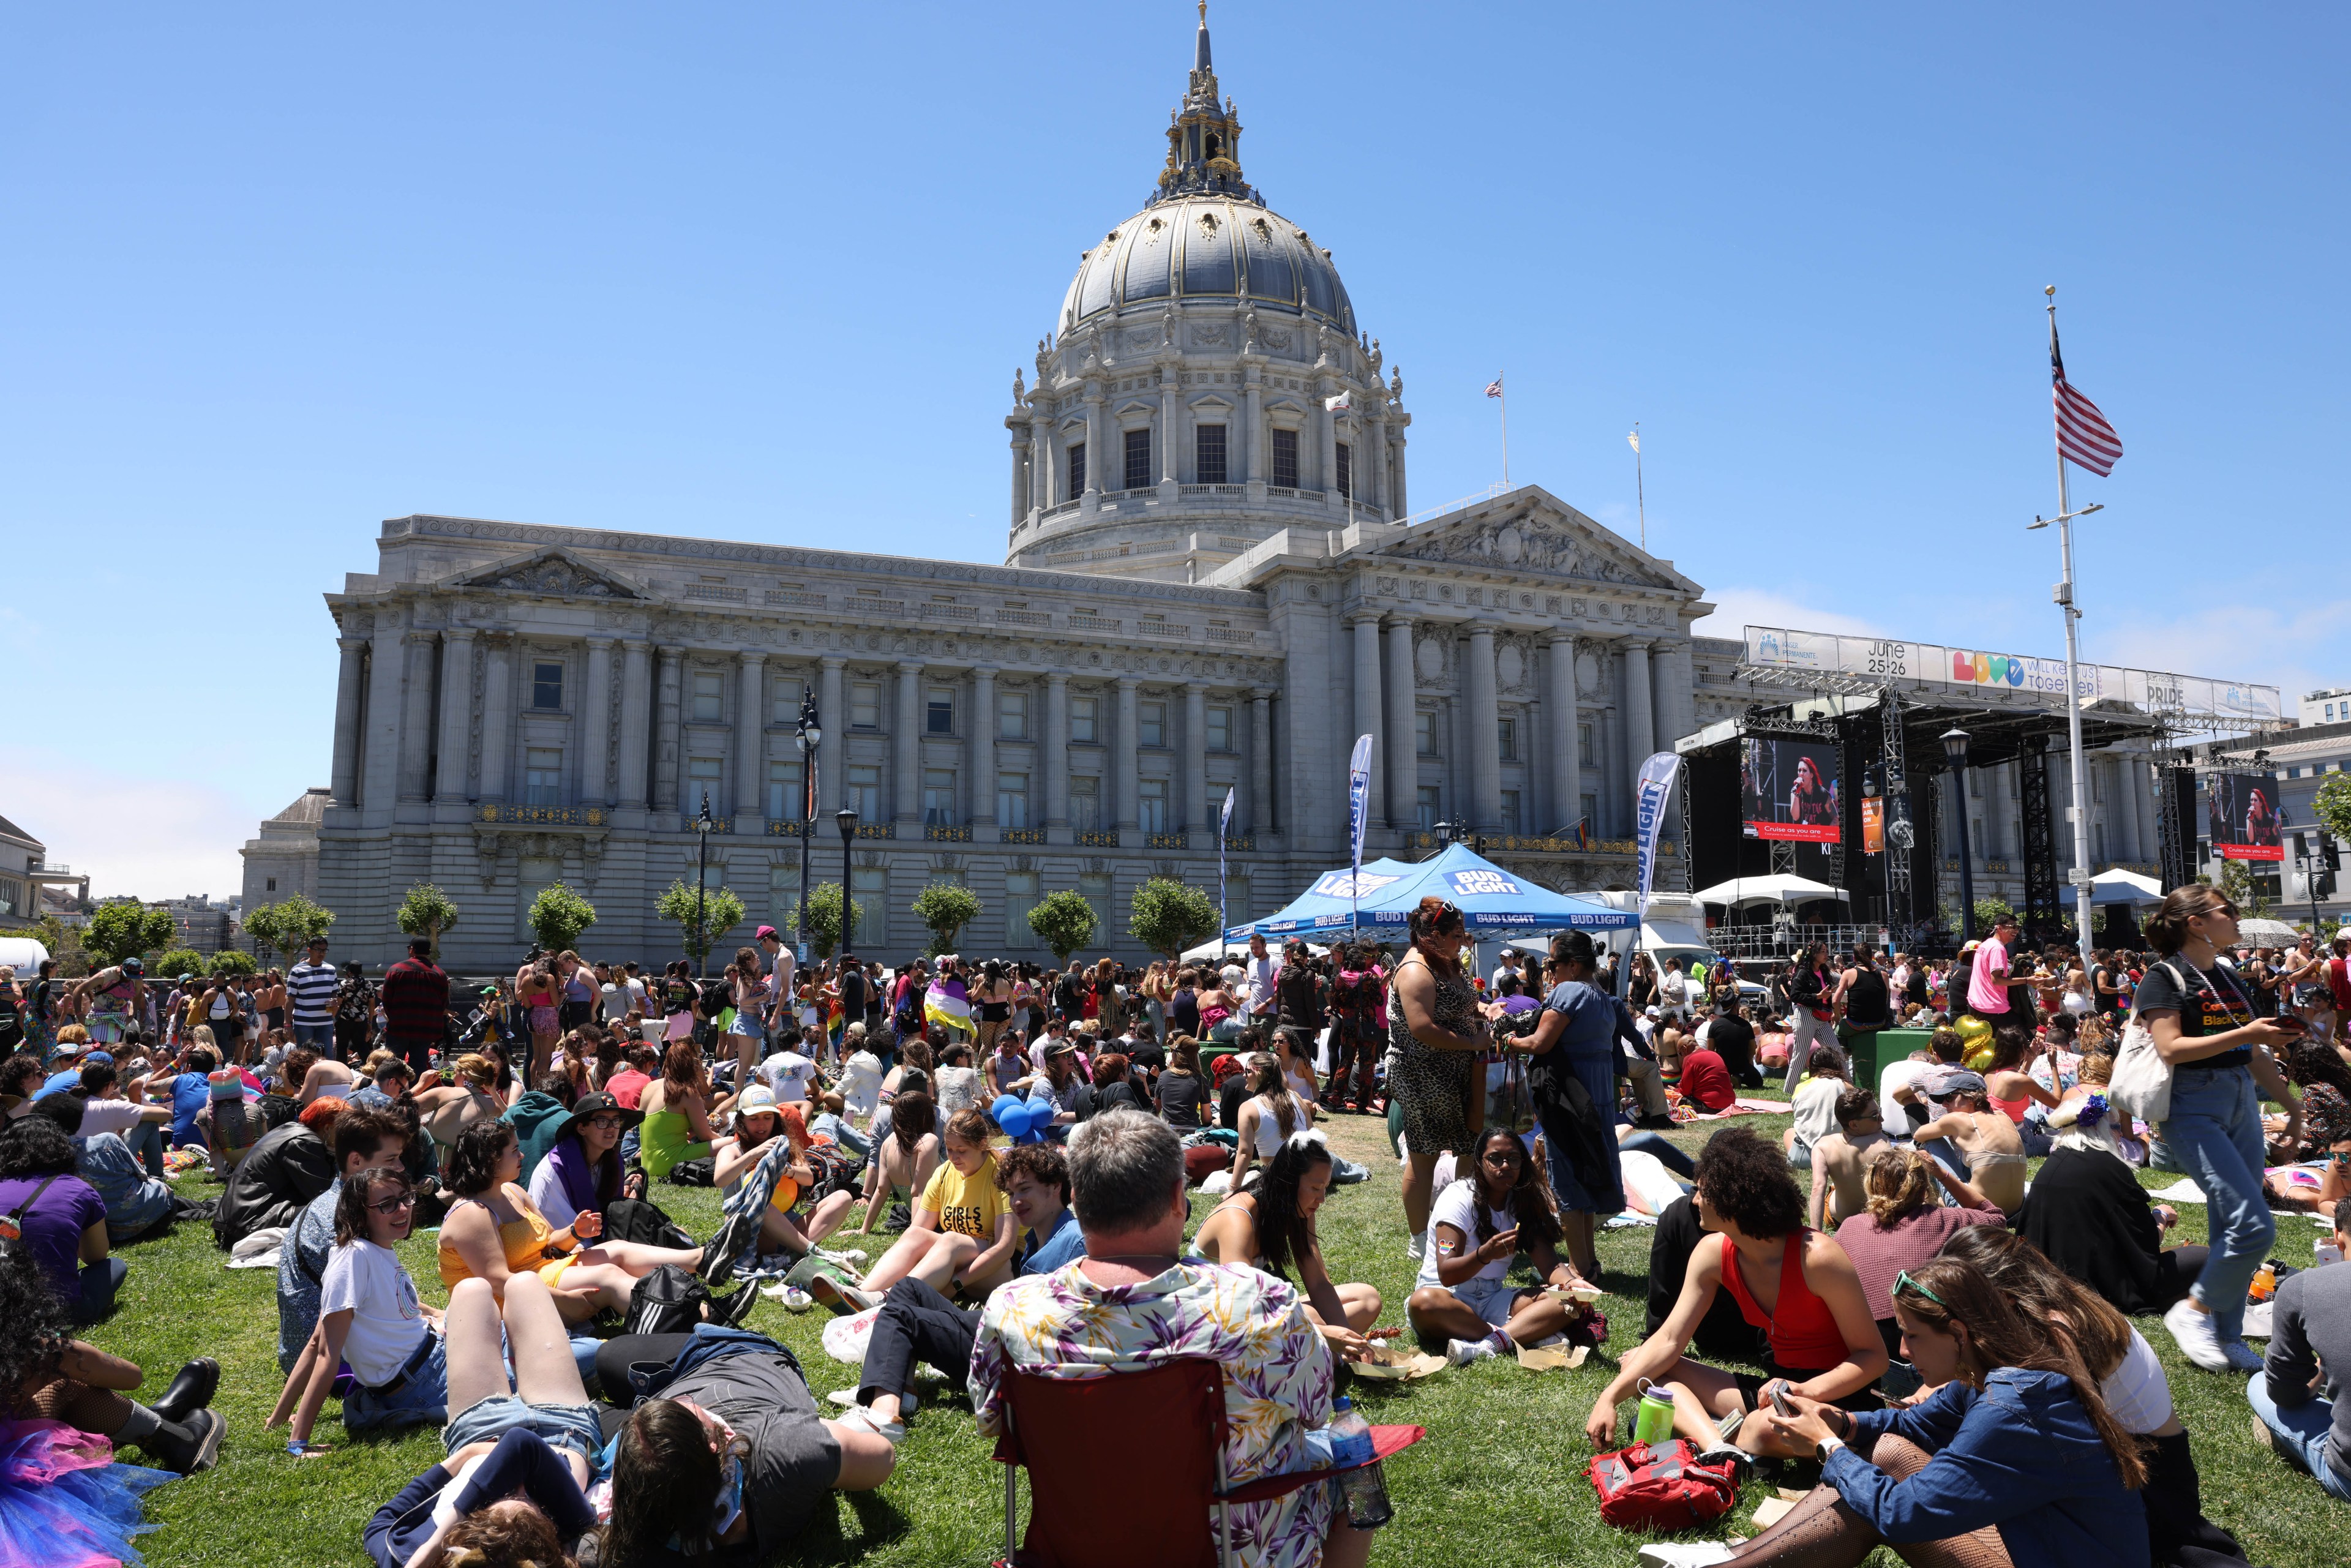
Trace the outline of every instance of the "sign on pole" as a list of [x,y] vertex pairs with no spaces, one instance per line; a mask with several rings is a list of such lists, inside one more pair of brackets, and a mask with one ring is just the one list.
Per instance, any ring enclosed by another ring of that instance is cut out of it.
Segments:
[[1658,839],[1665,814],[1679,770],[1680,759],[1675,752],[1659,752],[1644,760],[1636,780],[1636,836],[1639,913],[1644,921],[1651,894]]
[[[1366,733],[1359,737],[1353,749],[1349,785],[1349,831],[1351,852],[1351,870],[1360,877],[1364,841],[1367,826],[1368,795],[1374,737]],[[1351,930],[1357,922],[1351,909]]]

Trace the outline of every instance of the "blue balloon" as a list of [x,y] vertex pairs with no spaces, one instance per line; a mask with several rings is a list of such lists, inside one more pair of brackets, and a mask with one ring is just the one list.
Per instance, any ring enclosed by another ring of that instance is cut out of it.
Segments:
[[1013,1130],[1007,1119],[1007,1113],[1021,1106],[1025,1103],[1006,1092],[998,1096],[989,1108],[989,1116],[1008,1134]]

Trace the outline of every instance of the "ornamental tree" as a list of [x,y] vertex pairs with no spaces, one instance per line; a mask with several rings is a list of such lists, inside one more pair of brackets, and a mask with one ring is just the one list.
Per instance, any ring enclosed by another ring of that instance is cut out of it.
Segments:
[[289,965],[298,957],[312,939],[325,939],[337,916],[298,892],[277,904],[259,906],[247,914],[243,922],[244,930],[256,945],[267,946],[279,955],[281,961]]
[[559,880],[540,892],[534,900],[527,918],[540,946],[553,953],[573,948],[581,934],[597,921],[595,906]]
[[982,914],[981,901],[967,888],[955,883],[940,882],[926,885],[912,903],[912,911],[934,936],[927,954],[935,956],[953,951],[956,934]]
[[655,913],[659,918],[678,927],[684,952],[700,967],[718,936],[744,920],[747,906],[739,896],[724,885],[703,891],[678,879],[657,900]]
[[[830,958],[841,939],[843,892],[839,883],[818,883],[809,893],[805,931],[814,957],[820,961]],[[787,909],[784,924],[796,930],[800,927],[799,904],[796,902]],[[866,915],[861,904],[849,900],[852,927],[862,925]]]
[[1047,895],[1029,910],[1026,917],[1031,929],[1054,955],[1058,965],[1066,967],[1071,956],[1092,942],[1099,922],[1096,913],[1080,892],[1065,888]]
[[128,957],[159,952],[176,938],[178,926],[168,910],[146,907],[133,898],[102,902],[81,930],[83,946],[99,966],[118,965]]
[[396,923],[402,933],[412,936],[422,936],[434,944],[437,960],[437,936],[457,923],[460,909],[437,884],[420,883],[411,886],[396,915]]
[[1134,889],[1130,933],[1145,946],[1175,961],[1185,948],[1218,932],[1217,906],[1205,891],[1173,878],[1155,876]]

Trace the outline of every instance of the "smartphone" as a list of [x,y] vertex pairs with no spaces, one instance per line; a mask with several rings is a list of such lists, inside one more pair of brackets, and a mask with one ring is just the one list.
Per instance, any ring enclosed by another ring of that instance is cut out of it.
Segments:
[[1782,1416],[1793,1417],[1800,1414],[1788,1396],[1785,1385],[1773,1387],[1771,1401],[1774,1411]]

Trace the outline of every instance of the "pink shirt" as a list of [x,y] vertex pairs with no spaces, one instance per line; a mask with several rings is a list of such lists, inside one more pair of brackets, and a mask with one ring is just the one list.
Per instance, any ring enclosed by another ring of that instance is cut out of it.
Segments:
[[1982,1016],[2003,1015],[2009,1011],[2009,999],[2004,982],[1995,982],[1989,977],[1992,969],[2007,970],[2010,962],[2007,948],[1995,938],[1987,937],[1981,942],[1976,952],[1968,989],[1968,1000],[1970,1009]]

